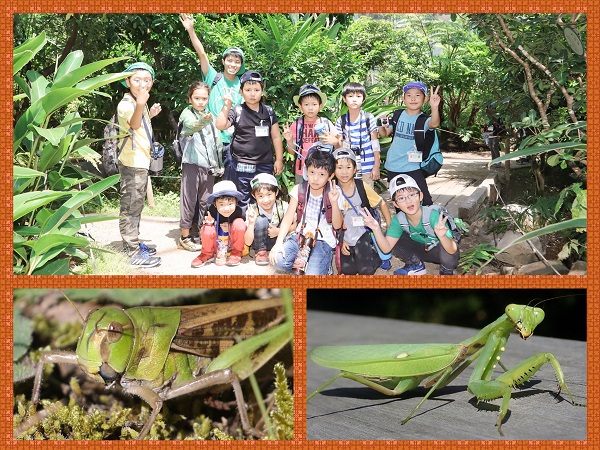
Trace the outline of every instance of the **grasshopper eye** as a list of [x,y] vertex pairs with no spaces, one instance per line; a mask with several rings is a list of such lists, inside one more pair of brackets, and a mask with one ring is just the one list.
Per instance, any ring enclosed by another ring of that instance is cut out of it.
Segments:
[[111,322],[107,330],[106,336],[109,343],[114,343],[116,342],[122,337],[123,327],[120,323],[116,322]]

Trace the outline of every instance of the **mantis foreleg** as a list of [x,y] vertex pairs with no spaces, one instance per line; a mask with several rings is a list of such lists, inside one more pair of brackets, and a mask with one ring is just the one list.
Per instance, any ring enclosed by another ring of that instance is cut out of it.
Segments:
[[552,364],[559,386],[559,393],[564,389],[568,394],[572,405],[584,406],[575,402],[573,397],[565,381],[564,374],[556,358],[550,353],[540,353],[523,361],[515,367],[498,376],[495,380],[489,380],[492,371],[499,359],[499,353],[503,351],[506,339],[490,339],[483,352],[480,360],[468,384],[468,390],[479,400],[490,400],[498,398],[503,398],[497,423],[498,431],[502,436],[501,424],[508,411],[509,404],[511,397],[512,389],[522,384],[537,372],[542,366],[548,362]]

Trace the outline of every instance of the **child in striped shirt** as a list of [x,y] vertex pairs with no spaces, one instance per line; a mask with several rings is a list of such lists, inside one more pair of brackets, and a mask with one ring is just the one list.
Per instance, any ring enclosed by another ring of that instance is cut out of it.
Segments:
[[371,113],[365,112],[361,108],[366,98],[366,89],[361,83],[350,82],[343,88],[342,97],[348,108],[348,112],[338,118],[335,124],[338,138],[342,140],[341,145],[350,147],[355,153],[357,157],[357,173],[356,178],[360,178],[372,187],[375,180],[380,179],[380,148],[375,117]]

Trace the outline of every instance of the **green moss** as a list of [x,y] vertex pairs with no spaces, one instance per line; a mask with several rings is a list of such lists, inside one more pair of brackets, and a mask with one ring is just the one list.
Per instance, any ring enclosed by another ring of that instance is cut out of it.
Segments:
[[285,373],[285,368],[283,364],[277,363],[274,368],[275,378],[275,390],[274,395],[275,403],[275,407],[270,413],[271,421],[278,440],[294,440],[294,401],[293,394],[289,389]]

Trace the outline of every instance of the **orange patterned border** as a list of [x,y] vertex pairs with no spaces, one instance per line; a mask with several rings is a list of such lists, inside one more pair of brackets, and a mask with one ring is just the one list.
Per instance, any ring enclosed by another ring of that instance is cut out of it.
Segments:
[[[3,317],[0,337],[5,349],[12,348],[12,288],[104,287],[108,284],[116,288],[185,288],[277,287],[294,289],[296,310],[295,323],[295,390],[297,399],[295,423],[296,440],[292,443],[254,442],[216,443],[204,444],[232,448],[317,448],[321,449],[356,448],[428,448],[434,445],[448,449],[469,448],[499,448],[531,445],[537,448],[596,448],[600,443],[600,401],[598,376],[600,364],[599,331],[598,271],[597,267],[598,231],[598,197],[594,194],[598,184],[598,163],[593,153],[590,158],[590,216],[588,277],[461,277],[443,278],[417,277],[407,280],[387,276],[367,277],[312,277],[266,276],[260,277],[192,276],[52,277],[13,277],[11,266],[11,176],[5,176],[0,182],[0,193],[5,200],[2,205],[2,232],[0,258],[3,277],[0,283],[3,301],[0,307]],[[554,442],[546,441],[516,444],[502,441],[444,441],[422,442],[414,441],[352,442],[348,441],[306,442],[305,407],[306,316],[305,311],[306,288],[328,288],[527,288],[588,288],[588,441]],[[405,5],[389,2],[373,2],[369,4],[355,0],[303,1],[265,1],[231,0],[220,5],[216,2],[204,5],[198,2],[191,9],[188,2],[172,0],[138,2],[102,0],[48,2],[25,0],[9,0],[0,19],[0,52],[5,62],[0,68],[4,87],[0,92],[4,120],[1,124],[0,141],[4,150],[0,162],[1,173],[11,174],[9,155],[12,145],[12,79],[10,71],[12,64],[12,14],[49,12],[64,13],[131,13],[218,12],[222,13],[291,12],[387,13],[398,12],[415,13],[422,12],[445,13],[458,12],[487,13],[494,12],[513,13],[524,12],[539,13],[579,12],[588,14],[588,64],[592,75],[588,81],[590,99],[598,95],[598,78],[595,71],[600,69],[598,59],[600,2],[591,0],[560,4],[554,0],[539,0],[535,2],[520,0],[469,0],[459,1],[443,0],[431,3]],[[39,443],[17,442],[12,439],[12,363],[8,349],[0,357],[3,369],[0,393],[0,435],[8,447],[21,449],[36,448],[120,448],[139,449],[165,445],[153,442],[103,442],[61,442]],[[594,125],[600,118],[598,104],[592,101],[588,107],[590,142],[597,142],[598,130]],[[183,449],[191,449],[203,444],[182,441],[166,444]]]

